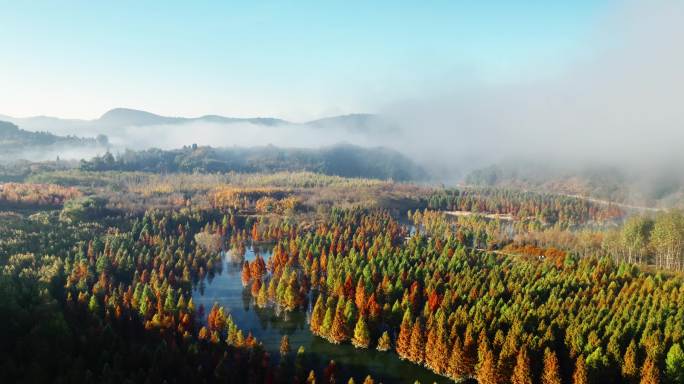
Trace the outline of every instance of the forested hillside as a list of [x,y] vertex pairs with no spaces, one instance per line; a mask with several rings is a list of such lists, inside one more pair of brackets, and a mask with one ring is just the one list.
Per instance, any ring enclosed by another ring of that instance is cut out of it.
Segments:
[[166,172],[207,172],[211,173],[244,172],[251,173],[260,172],[305,171],[349,177],[391,179],[399,181],[418,180],[426,177],[425,171],[409,159],[397,152],[382,148],[373,148],[369,149],[350,145],[339,145],[318,149],[289,149],[270,146],[247,148],[218,148],[193,146],[175,150],[165,150],[153,149],[142,151],[127,151],[115,156],[108,153],[103,156],[81,163],[81,170],[100,171],[116,170],[121,171]]
[[19,152],[23,150],[34,150],[56,145],[75,146],[80,146],[107,145],[107,138],[103,136],[96,139],[89,139],[70,136],[65,137],[59,136],[46,132],[32,132],[21,129],[17,126],[8,122],[0,121],[0,149],[5,155],[12,152]]

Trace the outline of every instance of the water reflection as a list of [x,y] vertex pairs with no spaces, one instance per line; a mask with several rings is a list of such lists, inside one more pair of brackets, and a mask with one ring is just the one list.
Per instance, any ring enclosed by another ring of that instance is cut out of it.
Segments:
[[197,283],[193,291],[193,300],[198,308],[202,306],[207,309],[201,317],[202,321],[206,322],[206,313],[216,302],[223,306],[231,315],[234,321],[245,333],[251,332],[274,357],[278,356],[279,343],[283,335],[288,335],[293,352],[303,345],[306,352],[305,360],[312,366],[318,367],[317,376],[322,378],[324,368],[330,360],[335,360],[340,368],[339,375],[345,382],[349,376],[353,376],[357,382],[362,382],[366,374],[372,374],[376,382],[391,383],[414,383],[416,379],[425,384],[434,382],[447,384],[450,380],[434,374],[427,369],[399,359],[394,353],[357,349],[349,344],[335,345],[311,334],[308,328],[311,304],[307,305],[308,311],[285,312],[274,306],[260,308],[255,305],[249,289],[242,286],[240,274],[244,260],[253,261],[258,254],[266,260],[271,256],[272,249],[268,247],[253,248],[249,247],[243,250],[229,250],[222,253],[222,263],[215,275],[208,274],[205,279]]

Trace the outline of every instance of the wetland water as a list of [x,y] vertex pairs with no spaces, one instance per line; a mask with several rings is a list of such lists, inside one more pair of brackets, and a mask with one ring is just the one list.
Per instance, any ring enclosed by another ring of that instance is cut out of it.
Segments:
[[[391,383],[413,383],[417,380],[423,384],[434,383],[449,383],[451,380],[435,374],[425,368],[400,359],[394,352],[380,352],[374,349],[357,349],[350,344],[334,345],[319,337],[313,335],[309,330],[307,320],[311,309],[278,314],[274,307],[260,308],[254,305],[249,289],[243,288],[240,274],[243,260],[253,261],[256,255],[254,248],[248,247],[243,258],[230,251],[223,254],[221,272],[207,277],[193,289],[193,301],[198,309],[202,304],[204,308],[204,319],[214,303],[218,303],[226,308],[239,328],[246,333],[250,331],[263,344],[265,349],[275,358],[279,355],[280,341],[283,335],[288,335],[293,356],[301,345],[305,348],[307,360],[316,368],[317,378],[321,378],[323,370],[330,360],[334,360],[338,365],[340,382],[345,382],[349,376],[353,376],[356,382],[362,382],[366,374],[371,374],[376,382]],[[266,261],[270,255],[270,250],[256,250]]]

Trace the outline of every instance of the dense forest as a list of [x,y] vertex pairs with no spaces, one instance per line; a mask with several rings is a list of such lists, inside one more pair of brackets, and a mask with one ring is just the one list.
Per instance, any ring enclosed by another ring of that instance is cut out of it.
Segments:
[[302,305],[308,289],[317,292],[310,323],[311,331],[335,343],[351,342],[358,348],[394,349],[399,356],[455,379],[474,377],[481,383],[583,382],[657,382],[660,376],[671,382],[679,382],[684,372],[682,348],[682,279],[641,272],[629,264],[616,264],[609,259],[562,254],[555,258],[517,257],[468,248],[455,237],[427,237],[419,232],[407,239],[407,231],[386,214],[360,211],[333,211],[329,222],[308,233],[279,239],[281,232],[274,228],[252,231],[258,238],[263,232],[278,241],[273,256],[264,263],[244,266],[243,275],[258,303],[274,301],[288,310]]
[[291,171],[307,171],[347,177],[390,179],[401,181],[425,179],[425,171],[398,152],[382,148],[368,149],[350,145],[338,145],[319,149],[285,149],[272,146],[245,148],[216,148],[191,146],[176,150],[166,150],[153,149],[142,151],[126,151],[116,156],[109,153],[81,164],[81,170],[100,171],[114,170],[123,171],[167,172],[238,172],[245,173]]
[[517,219],[536,218],[545,223],[569,225],[587,224],[589,222],[601,222],[620,218],[625,214],[619,206],[606,206],[582,199],[555,194],[526,192],[512,189],[478,188],[476,189],[446,189],[430,196],[428,202],[428,208],[439,210],[452,210],[479,213],[489,213],[510,215]]
[[[683,327],[684,281],[678,272],[683,264],[684,215],[679,211],[639,212],[569,196],[491,188],[449,189],[303,172],[202,174],[40,169],[17,182],[0,185],[0,296],[0,315],[9,320],[3,329],[0,362],[3,382],[339,382],[374,382],[374,374],[386,382],[414,382],[414,378],[367,372],[363,366],[345,367],[343,363],[319,360],[315,352],[290,342],[286,331],[275,350],[238,325],[231,310],[220,303],[196,305],[198,289],[224,273],[228,252],[240,271],[244,304],[284,319],[304,312],[308,332],[340,349],[348,344],[359,350],[374,350],[455,381],[476,380],[481,383],[678,383],[684,376]],[[265,257],[244,258],[245,250],[258,246],[269,250]]]

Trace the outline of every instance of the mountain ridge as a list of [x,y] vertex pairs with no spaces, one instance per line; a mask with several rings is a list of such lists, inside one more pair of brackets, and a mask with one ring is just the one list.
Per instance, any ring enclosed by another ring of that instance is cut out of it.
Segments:
[[0,120],[7,121],[35,131],[38,124],[42,130],[44,124],[73,124],[85,126],[94,125],[103,125],[109,127],[140,126],[189,123],[194,122],[205,122],[225,124],[247,123],[271,126],[283,124],[300,125],[308,125],[318,127],[323,127],[335,124],[339,125],[348,124],[354,124],[360,127],[367,126],[374,120],[380,119],[377,115],[365,113],[355,113],[331,116],[300,122],[294,122],[274,117],[232,117],[215,114],[209,114],[195,117],[177,116],[166,116],[138,109],[122,107],[116,107],[107,111],[97,118],[93,119],[85,119],[65,118],[42,115],[23,117],[17,117],[0,114]]

